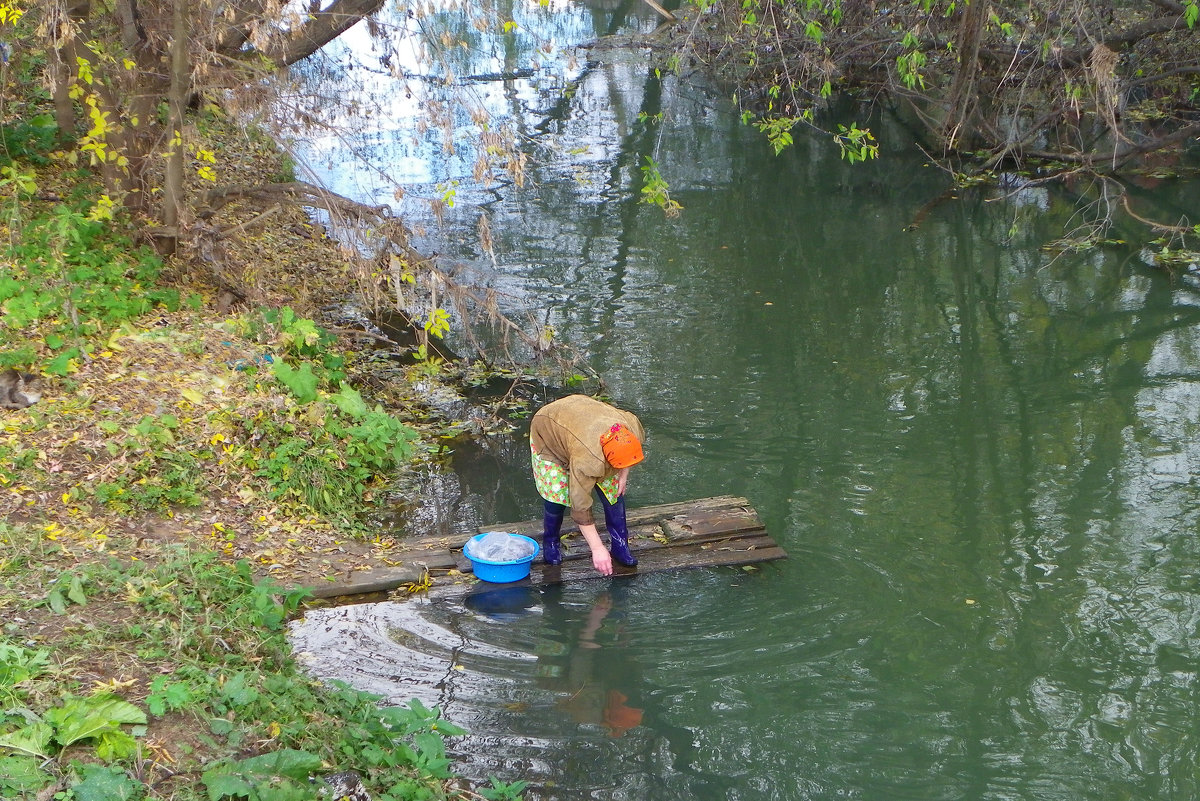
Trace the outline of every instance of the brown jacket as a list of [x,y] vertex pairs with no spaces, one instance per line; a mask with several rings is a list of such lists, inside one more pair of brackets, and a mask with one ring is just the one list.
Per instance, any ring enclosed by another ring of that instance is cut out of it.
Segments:
[[619,472],[605,460],[600,437],[616,423],[624,424],[643,444],[645,440],[643,427],[635,415],[584,395],[573,395],[553,402],[541,408],[532,418],[530,434],[532,448],[541,456],[557,463],[567,470],[572,521],[579,525],[594,525],[592,511],[594,486],[600,481]]

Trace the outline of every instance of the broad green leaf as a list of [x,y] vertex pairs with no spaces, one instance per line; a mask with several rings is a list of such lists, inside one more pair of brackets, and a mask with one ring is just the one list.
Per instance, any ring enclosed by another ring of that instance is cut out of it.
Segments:
[[221,736],[228,736],[234,729],[234,723],[224,718],[211,718],[209,721],[209,728],[212,733]]
[[147,722],[145,713],[133,704],[111,695],[81,698],[68,697],[62,706],[46,711],[45,719],[55,727],[55,738],[63,748],[75,742],[97,736],[103,732],[113,730],[121,724],[143,724]]
[[339,393],[330,396],[330,400],[344,413],[355,418],[362,418],[367,414],[368,408],[360,393],[348,384],[342,383]]
[[35,797],[35,792],[50,783],[52,777],[39,768],[40,758],[21,756],[0,756],[0,797]]
[[20,755],[42,757],[49,757],[54,733],[52,726],[44,722],[38,722],[4,735],[0,735],[0,749],[6,749]]
[[97,738],[96,749],[97,756],[106,761],[113,761],[128,758],[137,752],[137,743],[135,738],[129,734],[118,729],[101,732]]
[[48,374],[60,376],[66,376],[70,371],[71,361],[79,355],[79,348],[70,348],[56,356],[46,363],[44,370]]
[[87,599],[84,591],[82,578],[78,575],[72,575],[70,585],[66,596],[73,602],[82,606],[87,604]]
[[230,797],[240,798],[245,797],[250,797],[253,792],[253,786],[247,781],[239,776],[226,773],[227,766],[222,766],[205,772],[202,776],[202,781],[207,788],[209,801],[218,801],[223,798]]
[[64,614],[67,606],[65,597],[60,589],[56,587],[49,592],[47,598],[48,604],[53,612],[60,615]]
[[243,775],[260,776],[281,776],[306,781],[310,773],[321,770],[322,764],[320,757],[304,751],[292,749],[283,749],[243,760],[235,764],[235,770]]
[[257,700],[259,696],[258,690],[251,686],[247,686],[245,673],[237,673],[223,684],[221,688],[221,695],[234,708],[241,708]]
[[153,715],[160,717],[170,710],[180,709],[192,701],[192,694],[188,685],[184,682],[170,682],[166,676],[158,676],[152,682],[150,695],[146,698],[147,705]]
[[70,787],[76,801],[130,801],[142,797],[144,786],[130,779],[121,768],[91,764],[81,766],[82,781]]
[[8,645],[0,643],[0,687],[13,687],[42,673],[49,662],[49,651],[45,649],[39,649],[35,651],[14,645]]
[[274,363],[272,368],[275,377],[283,383],[302,404],[309,403],[317,399],[317,387],[318,379],[312,372],[311,364],[302,363],[299,369],[293,368],[285,362],[280,361]]
[[446,779],[450,777],[449,767],[451,762],[445,755],[445,742],[439,735],[429,732],[414,734],[413,741],[417,748],[418,754],[417,764],[431,775],[437,778]]
[[439,733],[444,736],[461,736],[467,734],[468,730],[444,720],[439,720],[433,724],[433,728]]

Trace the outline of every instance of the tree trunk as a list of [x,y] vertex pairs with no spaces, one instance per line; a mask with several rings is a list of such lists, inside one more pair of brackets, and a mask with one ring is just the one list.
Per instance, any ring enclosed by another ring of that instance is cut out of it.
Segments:
[[976,107],[980,44],[987,18],[985,0],[969,0],[965,8],[957,39],[957,50],[960,60],[947,103],[947,113],[942,129],[943,141],[947,149],[956,149],[964,134],[964,130],[970,125]]
[[166,253],[173,253],[178,244],[184,199],[184,145],[183,141],[185,97],[190,85],[187,54],[188,46],[188,29],[187,0],[175,0],[173,12],[173,38],[170,51],[171,55],[170,86],[168,100],[171,135],[171,143],[165,176],[162,221],[165,232],[160,248]]
[[64,61],[62,51],[57,49],[48,56],[48,76],[51,83],[56,122],[59,132],[59,140],[64,143],[74,140],[76,132],[76,118],[73,102],[69,95],[72,76],[72,72]]
[[61,7],[53,9],[50,13],[50,27],[53,46],[48,57],[48,73],[55,112],[55,120],[59,130],[60,140],[66,142],[74,140],[76,133],[77,117],[70,91],[74,73],[74,41],[77,29],[81,28],[90,14],[90,0],[70,0]]

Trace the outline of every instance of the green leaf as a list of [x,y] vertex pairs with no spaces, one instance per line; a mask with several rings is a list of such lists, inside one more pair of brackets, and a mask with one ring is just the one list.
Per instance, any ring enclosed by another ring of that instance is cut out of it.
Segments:
[[31,650],[19,646],[0,643],[0,687],[13,687],[43,673],[49,662],[49,651],[45,649]]
[[330,399],[339,410],[351,417],[362,418],[367,414],[368,408],[360,393],[348,384],[342,383],[340,390],[337,394],[330,396]]
[[202,781],[207,788],[209,801],[218,801],[223,798],[230,797],[240,798],[245,797],[252,797],[253,785],[241,777],[223,772],[226,768],[222,766],[205,772],[202,776]]
[[43,371],[49,374],[59,376],[65,376],[68,374],[71,360],[79,355],[78,348],[72,348],[61,353],[47,363]]
[[82,780],[71,787],[76,801],[131,801],[142,796],[144,789],[143,785],[130,779],[121,768],[91,764],[81,766]]
[[317,399],[317,389],[318,379],[312,372],[311,364],[304,362],[299,369],[293,368],[285,362],[279,361],[273,364],[273,372],[276,378],[282,382],[302,404],[309,403]]
[[17,797],[34,797],[36,792],[50,782],[51,777],[39,768],[41,758],[9,756],[0,757],[0,797],[10,797],[10,791]]
[[238,673],[231,678],[227,680],[221,688],[221,695],[233,709],[244,707],[258,699],[259,693],[257,689],[246,685],[246,674]]
[[55,727],[55,739],[64,748],[78,741],[98,736],[105,732],[113,731],[121,724],[145,724],[147,720],[145,713],[133,704],[111,695],[103,695],[84,698],[68,697],[62,706],[47,710],[45,720]]
[[53,612],[60,615],[64,614],[67,606],[66,599],[61,591],[58,587],[54,587],[49,593],[47,597],[48,604]]
[[158,676],[151,682],[151,692],[147,697],[146,702],[151,714],[160,717],[170,710],[180,709],[192,701],[192,694],[188,685],[183,682],[169,682],[167,676]]
[[83,579],[78,575],[72,575],[70,585],[66,596],[73,602],[84,607],[87,603],[86,595],[83,589]]
[[96,749],[97,756],[106,761],[120,760],[131,756],[137,752],[137,743],[134,737],[123,731],[115,729],[101,732],[97,738]]
[[10,733],[0,736],[0,749],[6,749],[19,755],[46,758],[51,756],[51,745],[54,734],[52,726],[44,722],[36,722]]
[[440,735],[430,732],[425,732],[414,735],[413,740],[418,752],[417,765],[434,778],[447,779],[451,776],[449,769],[451,761],[445,754],[445,743]]
[[209,729],[215,734],[222,737],[227,736],[234,730],[234,723],[224,718],[211,718],[209,721]]
[[242,760],[235,765],[235,770],[244,775],[265,777],[280,776],[306,781],[310,773],[320,770],[323,765],[320,757],[304,751],[293,749],[284,749]]
[[[308,785],[308,777],[322,768],[322,760],[317,756],[301,750],[285,749],[234,762],[223,763],[205,772],[201,778],[208,791],[209,801],[215,801],[227,797],[277,800],[287,798],[303,798]],[[282,786],[273,781],[281,777],[303,783],[301,788]],[[255,788],[270,783],[270,793],[261,793]]]
[[468,730],[444,720],[439,720],[432,725],[434,730],[444,736],[461,736],[467,734]]

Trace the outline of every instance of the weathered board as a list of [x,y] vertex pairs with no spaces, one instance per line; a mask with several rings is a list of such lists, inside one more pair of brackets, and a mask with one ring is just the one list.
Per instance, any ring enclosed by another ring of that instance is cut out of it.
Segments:
[[[630,544],[640,563],[631,569],[614,563],[614,576],[631,576],[668,570],[722,566],[739,566],[787,558],[786,552],[774,542],[746,498],[722,496],[627,510]],[[449,589],[436,579],[453,571],[470,576],[473,567],[461,550],[468,537],[432,537],[405,542],[402,550],[391,555],[400,566],[361,573],[339,584],[312,589],[317,598],[388,592],[429,576],[442,591]],[[530,576],[517,584],[539,585],[594,578],[598,576],[591,563],[590,552],[578,529],[568,520],[563,527],[564,561],[560,566],[545,565],[539,556],[532,564]],[[527,535],[541,542],[542,522],[538,520],[482,526],[479,531],[503,531]],[[474,582],[449,582],[459,588]],[[599,525],[602,538],[606,536],[603,525]]]

